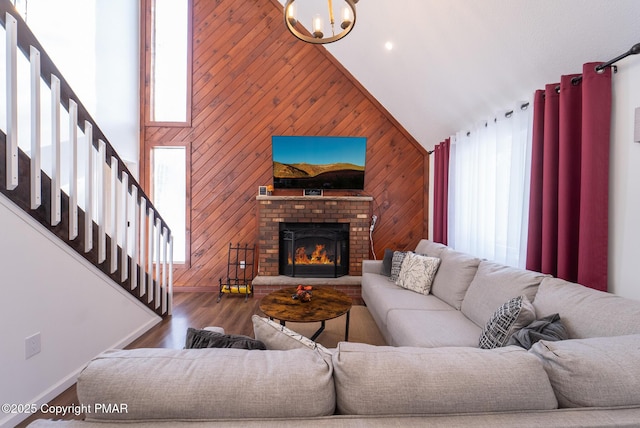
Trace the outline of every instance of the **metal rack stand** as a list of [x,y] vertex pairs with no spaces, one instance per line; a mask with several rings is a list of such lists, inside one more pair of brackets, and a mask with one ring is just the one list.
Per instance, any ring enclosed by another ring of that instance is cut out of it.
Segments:
[[252,287],[251,282],[254,276],[254,267],[255,245],[250,247],[248,243],[242,246],[238,243],[235,247],[230,242],[229,247],[227,269],[227,274],[225,279],[219,278],[220,285],[220,289],[217,301],[218,303],[224,294],[241,294],[245,296],[245,303],[252,292]]

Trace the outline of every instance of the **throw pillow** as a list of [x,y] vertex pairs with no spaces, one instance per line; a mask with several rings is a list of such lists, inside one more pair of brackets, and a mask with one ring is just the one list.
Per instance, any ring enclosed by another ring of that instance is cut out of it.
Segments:
[[522,295],[511,299],[498,308],[485,326],[480,337],[479,343],[479,347],[485,349],[490,349],[505,346],[505,345],[513,333],[528,325],[536,319],[535,312],[532,304],[529,301],[526,296]]
[[268,350],[284,350],[306,348],[314,350],[318,350],[330,355],[332,354],[327,348],[320,344],[315,342],[308,338],[266,317],[261,317],[253,314],[252,319],[254,331],[254,335],[256,339],[262,341]]
[[229,335],[207,330],[200,330],[192,328],[188,328],[186,338],[185,349],[208,348],[230,348],[254,350],[266,350],[265,344],[258,340],[255,340],[247,336],[237,335]]
[[398,251],[394,251],[393,255],[392,260],[390,275],[390,281],[396,282],[401,269],[402,264],[407,252]]
[[434,278],[440,263],[440,259],[416,254],[412,253],[408,253],[404,258],[396,284],[401,287],[423,294],[429,294]]
[[392,259],[393,260],[394,251],[390,249],[385,249],[384,254],[382,265],[382,274],[388,277],[392,276],[391,275]]

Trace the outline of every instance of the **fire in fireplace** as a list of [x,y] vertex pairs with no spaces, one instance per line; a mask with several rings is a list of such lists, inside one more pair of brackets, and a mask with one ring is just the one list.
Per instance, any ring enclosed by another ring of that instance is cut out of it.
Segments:
[[279,256],[280,274],[295,277],[338,277],[348,274],[349,238],[349,224],[343,223],[280,223]]

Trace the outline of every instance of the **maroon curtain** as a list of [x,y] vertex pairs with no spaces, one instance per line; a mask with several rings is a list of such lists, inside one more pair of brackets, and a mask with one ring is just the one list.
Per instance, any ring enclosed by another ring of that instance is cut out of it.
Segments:
[[449,165],[450,139],[446,139],[435,147],[434,170],[434,199],[433,228],[434,232],[433,241],[447,245],[448,235],[447,236],[448,218],[448,187]]
[[583,74],[562,76],[558,91],[558,84],[546,85],[545,90],[536,91],[534,99],[533,137],[527,259],[527,268],[545,273],[603,291],[607,291],[608,247],[608,188],[611,109],[611,70],[607,67],[603,73],[596,73],[595,67],[601,63],[588,63],[583,66]]

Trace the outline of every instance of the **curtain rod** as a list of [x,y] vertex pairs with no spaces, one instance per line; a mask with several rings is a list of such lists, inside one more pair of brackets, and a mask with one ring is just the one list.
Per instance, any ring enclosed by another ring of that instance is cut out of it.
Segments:
[[[633,55],[640,54],[640,42],[631,47],[628,51],[610,60],[595,67],[595,71],[599,72],[628,56]],[[582,80],[582,76],[572,78],[572,84],[576,85]],[[514,111],[510,111],[505,114],[505,117],[509,117]],[[555,87],[557,93],[560,91],[560,86]],[[430,155],[436,150],[426,151]],[[528,107],[529,103],[527,103],[522,106],[524,108]],[[469,136],[471,132],[467,132],[467,136]]]
[[616,62],[630,55],[640,54],[640,43],[638,43],[633,46],[626,52],[613,59],[599,65],[595,67],[595,72],[599,72],[615,63]]

